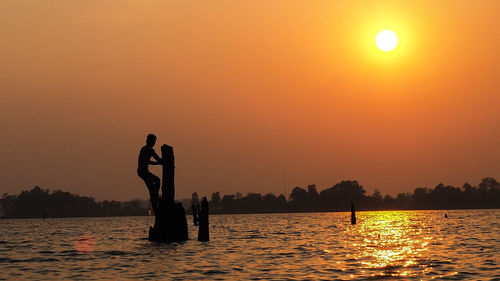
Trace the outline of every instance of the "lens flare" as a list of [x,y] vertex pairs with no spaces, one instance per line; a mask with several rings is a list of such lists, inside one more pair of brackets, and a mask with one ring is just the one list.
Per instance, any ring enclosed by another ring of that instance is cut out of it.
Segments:
[[86,235],[79,237],[77,241],[75,243],[75,248],[79,253],[84,254],[93,252],[95,248],[96,243],[94,239],[90,236],[84,236]]

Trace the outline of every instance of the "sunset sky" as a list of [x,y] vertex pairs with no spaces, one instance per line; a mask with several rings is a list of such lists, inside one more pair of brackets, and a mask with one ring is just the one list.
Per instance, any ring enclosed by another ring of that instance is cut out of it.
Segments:
[[[124,200],[148,197],[147,189],[136,173],[138,151],[151,131],[158,136],[157,152],[162,143],[173,145],[176,158],[176,199],[189,197],[194,190],[204,196],[219,190],[222,194],[257,192],[289,193],[293,187],[316,183],[320,191],[342,180],[358,180],[370,194],[376,189],[389,194],[412,191],[417,187],[433,187],[439,183],[461,186],[465,181],[475,185],[484,177],[500,177],[500,1],[279,1],[196,1],[68,0],[50,1],[0,0],[0,192],[14,194],[38,185],[44,188],[59,189],[102,199]],[[375,35],[383,29],[390,29],[399,36],[399,44],[392,52],[383,52],[375,46]]]

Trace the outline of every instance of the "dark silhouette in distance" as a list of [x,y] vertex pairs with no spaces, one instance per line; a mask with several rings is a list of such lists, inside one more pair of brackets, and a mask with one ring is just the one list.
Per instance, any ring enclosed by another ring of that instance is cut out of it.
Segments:
[[198,226],[199,217],[200,209],[200,204],[197,192],[194,192],[192,195],[192,201],[191,199],[192,209],[191,207],[193,218],[193,222],[195,226]]
[[201,204],[201,208],[199,218],[199,225],[198,240],[201,241],[209,241],[209,205],[206,197],[203,197]]
[[[479,184],[473,185],[466,183],[461,187],[457,187],[440,184],[434,188],[418,187],[412,192],[400,193],[395,196],[391,195],[382,195],[380,191],[376,190],[372,194],[368,195],[362,186],[356,181],[343,181],[320,191],[317,198],[311,187],[311,195],[306,189],[299,187],[295,188],[294,196],[268,194],[250,193],[243,195],[239,193],[223,195],[219,193],[212,197],[216,199],[222,195],[222,199],[216,204],[208,200],[211,213],[232,214],[250,213],[332,211],[350,211],[350,202],[356,202],[356,209],[365,211],[372,210],[416,210],[439,209],[439,210],[500,208],[500,183],[493,178],[489,177],[481,180]],[[0,218],[41,218],[41,210],[45,210],[47,218],[71,217],[133,216],[143,216],[148,213],[148,206],[149,198],[145,201],[136,199],[123,202],[112,200],[96,201],[95,198],[57,190],[50,191],[39,187],[35,187],[30,190],[25,190],[15,195],[4,193],[0,198]]]
[[192,211],[193,221],[194,226],[198,226],[198,211],[196,205],[192,204],[191,211]]
[[[150,197],[152,209],[156,215],[158,211],[158,195],[160,187],[160,178],[153,174],[148,169],[149,165],[158,165],[162,164],[162,160],[154,150],[154,146],[157,138],[154,134],[149,134],[146,139],[146,144],[141,149],[139,153],[138,162],[137,174],[145,183],[148,189]],[[152,161],[151,158],[153,158],[157,161]]]
[[355,208],[354,203],[351,203],[351,223],[352,225],[356,224],[356,219]]
[[[98,202],[92,197],[82,196],[59,190],[50,191],[37,186],[28,191],[23,191],[18,195],[12,195],[4,194],[0,201],[0,218],[41,218],[45,215],[46,218],[76,217],[135,216],[143,216],[147,213],[147,209],[149,198],[147,201],[136,199],[124,202],[120,202],[112,200],[110,201],[106,200]],[[42,214],[39,210],[43,210]]]

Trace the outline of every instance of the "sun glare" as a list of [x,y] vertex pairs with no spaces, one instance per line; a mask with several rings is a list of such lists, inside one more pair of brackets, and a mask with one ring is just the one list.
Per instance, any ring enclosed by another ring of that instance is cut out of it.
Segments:
[[386,52],[392,51],[397,45],[398,43],[398,37],[393,31],[389,30],[382,30],[376,35],[375,42],[378,48],[383,51]]

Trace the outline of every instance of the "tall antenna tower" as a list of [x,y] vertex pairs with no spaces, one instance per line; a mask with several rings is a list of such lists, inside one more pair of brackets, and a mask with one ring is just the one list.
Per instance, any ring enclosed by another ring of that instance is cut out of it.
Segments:
[[287,196],[287,174],[285,170],[283,180],[283,194],[286,198]]

